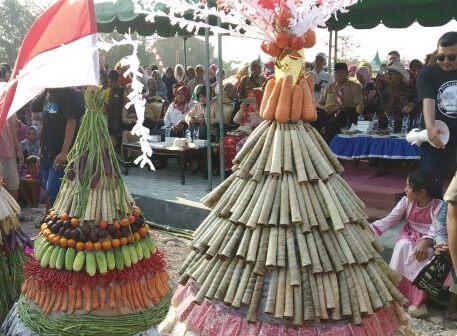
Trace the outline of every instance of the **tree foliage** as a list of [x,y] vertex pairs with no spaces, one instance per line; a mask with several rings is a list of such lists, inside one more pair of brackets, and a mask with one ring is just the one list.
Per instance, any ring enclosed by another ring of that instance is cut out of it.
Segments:
[[4,0],[0,0],[0,62],[6,62],[12,65],[14,65],[23,40],[26,34],[38,15],[42,10],[42,8],[34,3],[34,1]]

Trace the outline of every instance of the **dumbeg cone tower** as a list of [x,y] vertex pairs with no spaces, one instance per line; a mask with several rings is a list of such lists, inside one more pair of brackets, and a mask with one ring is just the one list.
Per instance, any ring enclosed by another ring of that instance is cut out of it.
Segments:
[[179,285],[172,299],[172,306],[166,319],[158,329],[165,335],[228,335],[232,336],[259,335],[358,335],[379,336],[394,335],[408,323],[401,305],[407,302],[397,288],[401,277],[391,270],[379,254],[381,247],[370,230],[364,210],[364,205],[339,174],[344,170],[321,136],[310,124],[317,116],[313,99],[314,77],[303,74],[303,46],[311,47],[315,42],[315,34],[311,31],[306,32],[299,43],[287,28],[302,7],[290,8],[290,2],[282,2],[275,9],[275,24],[276,40],[264,43],[263,50],[277,58],[275,78],[271,78],[266,85],[260,113],[265,120],[251,135],[234,160],[233,174],[214,191],[203,199],[203,203],[212,209],[210,214],[195,232],[191,252],[179,271]]
[[109,136],[103,109],[103,99],[98,92],[87,91],[86,96],[86,112],[73,148],[69,154],[69,162],[61,188],[53,209],[44,219],[35,246],[34,254],[24,266],[25,281],[22,287],[22,295],[3,327],[7,335],[120,335],[157,335],[155,327],[166,315],[170,300],[168,281],[163,255],[156,248],[149,233],[149,228],[121,179],[119,166]]

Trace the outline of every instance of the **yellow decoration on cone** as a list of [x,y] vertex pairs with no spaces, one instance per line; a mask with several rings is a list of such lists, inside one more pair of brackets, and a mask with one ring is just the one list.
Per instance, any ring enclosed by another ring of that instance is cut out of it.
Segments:
[[275,76],[276,80],[289,76],[293,76],[293,83],[296,84],[303,74],[304,54],[304,49],[297,51],[292,50],[286,47],[276,61],[275,68]]

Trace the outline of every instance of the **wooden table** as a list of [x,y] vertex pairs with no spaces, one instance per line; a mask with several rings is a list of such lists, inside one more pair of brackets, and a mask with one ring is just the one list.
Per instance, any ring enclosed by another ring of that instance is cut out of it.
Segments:
[[[164,142],[155,142],[150,144],[153,151],[152,157],[174,157],[179,158],[181,169],[181,182],[184,186],[186,183],[185,177],[187,164],[190,159],[195,159],[200,162],[205,178],[207,177],[206,161],[207,157],[207,147],[188,147],[184,148],[178,147],[174,147]],[[122,154],[125,159],[127,156],[127,151],[130,150],[136,152],[141,152],[141,148],[139,142],[132,143],[126,143],[122,144]],[[132,164],[132,161],[126,161],[124,165],[125,169],[124,173],[128,176],[128,171]]]

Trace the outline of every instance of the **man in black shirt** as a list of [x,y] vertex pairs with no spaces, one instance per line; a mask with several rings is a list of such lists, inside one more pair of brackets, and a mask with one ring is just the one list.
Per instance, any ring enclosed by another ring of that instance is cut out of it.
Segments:
[[64,173],[64,168],[67,162],[67,155],[71,148],[77,132],[77,126],[83,113],[83,108],[78,100],[78,95],[74,88],[61,88],[59,89],[47,89],[39,96],[32,101],[31,108],[32,112],[42,113],[43,117],[43,126],[41,134],[41,175],[43,188],[45,188],[48,200],[48,206],[52,206],[57,196]]
[[[423,125],[427,130],[430,141],[435,147],[426,142],[421,145],[421,164],[424,168],[429,170],[439,177],[447,179],[454,174],[457,167],[456,151],[457,149],[457,32],[447,32],[438,40],[437,59],[437,65],[424,67],[420,73],[417,82],[419,100],[423,101]],[[449,142],[445,145],[441,140],[442,131],[435,124],[435,120],[440,120],[446,123],[449,128],[450,134]]]

